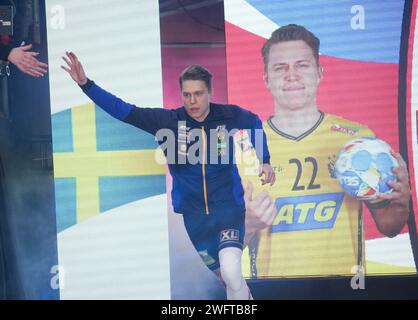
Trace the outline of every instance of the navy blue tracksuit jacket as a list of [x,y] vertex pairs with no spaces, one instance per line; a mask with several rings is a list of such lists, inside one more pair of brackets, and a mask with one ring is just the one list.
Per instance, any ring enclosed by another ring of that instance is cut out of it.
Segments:
[[[139,128],[162,139],[159,144],[168,148],[163,150],[168,160],[169,169],[173,179],[172,200],[175,212],[188,215],[214,212],[227,209],[243,211],[245,207],[242,184],[234,160],[234,147],[232,135],[227,135],[232,129],[245,130],[249,133],[252,144],[256,146],[256,152],[261,163],[269,163],[270,158],[267,146],[265,134],[262,130],[262,123],[257,115],[237,106],[210,103],[210,112],[203,122],[198,122],[189,116],[184,107],[172,110],[157,108],[140,108],[125,102],[96,85],[93,81],[89,80],[81,88],[97,105],[116,118]],[[192,154],[200,158],[197,163],[190,159]],[[172,141],[164,135],[168,132],[172,132]],[[261,136],[261,143],[256,143],[256,135]],[[195,144],[200,141],[201,148],[196,148]],[[255,134],[256,129],[260,129],[259,134]]]

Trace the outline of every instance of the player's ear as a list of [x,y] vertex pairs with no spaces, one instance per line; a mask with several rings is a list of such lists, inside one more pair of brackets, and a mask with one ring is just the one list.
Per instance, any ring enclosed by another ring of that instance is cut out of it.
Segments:
[[318,67],[318,84],[320,83],[323,77],[323,73],[324,69],[323,71],[323,67],[324,66],[320,65]]
[[263,74],[263,80],[267,88],[270,89],[269,86],[268,75],[266,71],[264,71]]

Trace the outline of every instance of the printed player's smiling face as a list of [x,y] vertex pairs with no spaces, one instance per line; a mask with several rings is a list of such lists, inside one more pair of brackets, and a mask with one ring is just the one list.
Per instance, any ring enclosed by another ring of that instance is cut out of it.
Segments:
[[271,46],[268,58],[267,72],[264,75],[265,82],[268,88],[274,97],[276,105],[280,108],[293,109],[300,109],[302,108],[316,106],[316,100],[317,88],[322,78],[322,68],[316,62],[312,49],[302,40],[296,40],[277,43]]

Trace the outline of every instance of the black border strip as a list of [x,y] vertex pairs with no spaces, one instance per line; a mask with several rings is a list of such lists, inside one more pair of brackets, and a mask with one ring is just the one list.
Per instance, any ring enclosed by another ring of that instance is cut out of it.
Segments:
[[[407,80],[409,40],[410,34],[412,10],[414,1],[405,0],[402,26],[399,62],[399,75],[398,98],[398,121],[399,143],[399,150],[406,163],[409,173],[408,153],[407,136],[406,119],[407,101]],[[410,240],[415,263],[416,270],[418,271],[418,246],[417,231],[414,212],[413,209],[412,196],[410,202],[410,212],[407,224],[408,225]]]

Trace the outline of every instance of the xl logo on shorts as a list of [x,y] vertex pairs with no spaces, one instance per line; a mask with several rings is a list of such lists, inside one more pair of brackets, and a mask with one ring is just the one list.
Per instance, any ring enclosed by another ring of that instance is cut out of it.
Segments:
[[239,231],[235,229],[227,229],[229,230],[225,230],[221,231],[220,236],[220,242],[227,241],[232,241],[230,240],[238,241],[239,239]]

